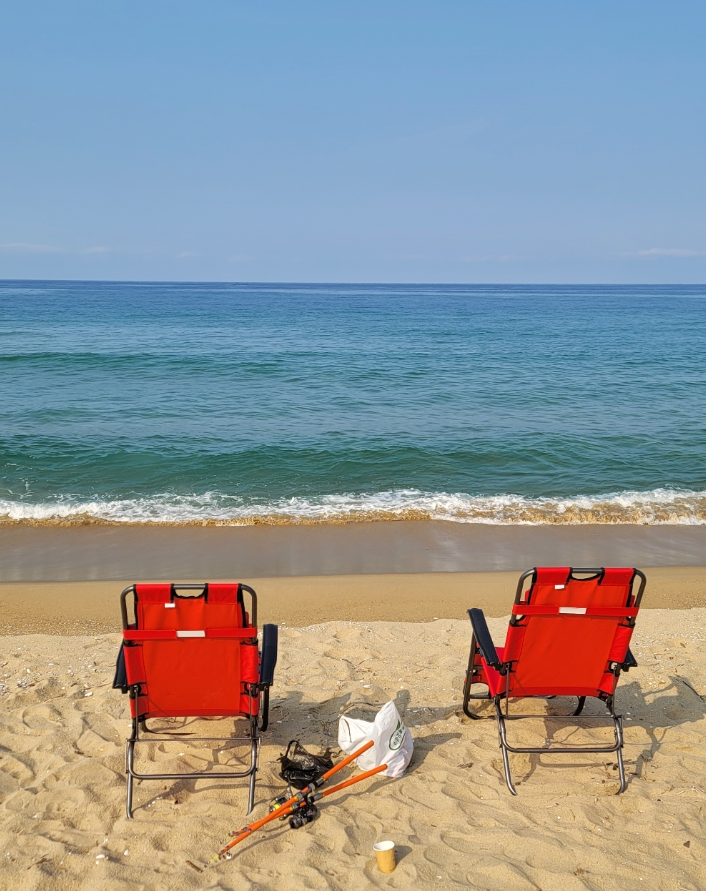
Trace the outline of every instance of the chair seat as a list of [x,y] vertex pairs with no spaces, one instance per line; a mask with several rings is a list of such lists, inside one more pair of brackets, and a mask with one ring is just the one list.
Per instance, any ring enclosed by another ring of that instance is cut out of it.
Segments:
[[[590,686],[562,685],[560,676],[555,685],[545,685],[534,687],[525,687],[520,691],[516,689],[511,692],[511,698],[517,698],[522,696],[531,697],[567,696],[574,697],[582,697],[595,696],[595,688]],[[506,689],[506,677],[482,660],[483,670],[491,697],[504,696]],[[500,661],[504,661],[505,647],[495,647]]]

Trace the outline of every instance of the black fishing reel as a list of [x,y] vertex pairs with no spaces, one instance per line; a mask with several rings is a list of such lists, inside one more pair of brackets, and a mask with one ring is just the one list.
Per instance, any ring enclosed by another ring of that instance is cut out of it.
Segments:
[[292,814],[289,819],[289,824],[290,828],[295,829],[301,828],[314,820],[318,814],[318,808],[310,798],[307,798],[298,804],[297,808]]

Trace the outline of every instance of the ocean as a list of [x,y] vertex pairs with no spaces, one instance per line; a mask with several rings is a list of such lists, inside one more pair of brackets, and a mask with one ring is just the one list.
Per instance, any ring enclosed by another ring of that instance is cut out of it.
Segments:
[[591,523],[706,524],[706,286],[431,286],[0,281],[0,523],[69,524],[102,523],[315,523],[426,518],[498,524]]

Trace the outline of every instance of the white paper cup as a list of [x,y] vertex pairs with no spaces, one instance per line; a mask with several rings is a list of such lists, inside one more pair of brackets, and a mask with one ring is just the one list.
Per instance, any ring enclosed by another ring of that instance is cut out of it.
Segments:
[[385,873],[392,873],[396,867],[395,842],[387,840],[376,843],[373,847],[376,856],[378,868]]

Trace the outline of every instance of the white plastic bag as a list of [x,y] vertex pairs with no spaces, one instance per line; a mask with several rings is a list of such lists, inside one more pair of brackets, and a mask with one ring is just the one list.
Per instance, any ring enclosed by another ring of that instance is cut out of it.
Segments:
[[409,729],[405,727],[393,701],[389,701],[381,708],[373,722],[342,716],[339,720],[338,745],[347,754],[351,754],[372,738],[374,746],[355,760],[362,770],[369,770],[386,763],[387,767],[383,774],[390,777],[398,777],[403,774],[411,759],[413,752],[413,741]]

